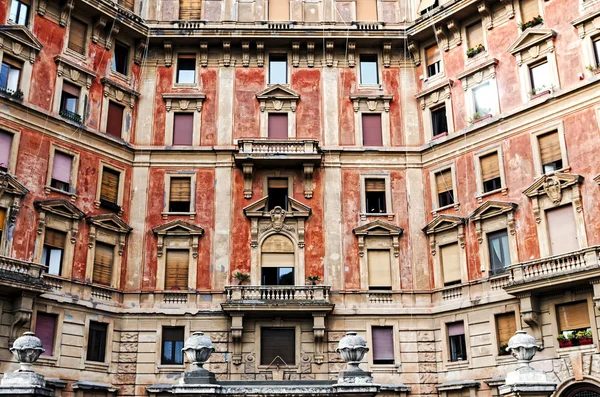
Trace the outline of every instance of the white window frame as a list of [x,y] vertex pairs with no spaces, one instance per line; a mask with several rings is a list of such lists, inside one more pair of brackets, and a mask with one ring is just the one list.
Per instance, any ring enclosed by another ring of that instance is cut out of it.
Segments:
[[[544,1],[548,1],[546,0],[537,0],[538,4],[539,15],[545,20],[541,24],[536,26],[536,28],[544,27],[546,22],[546,20],[544,12]],[[520,33],[522,32],[520,28],[518,28],[518,24],[521,24],[529,21],[524,21],[522,16],[521,1],[522,0],[517,0],[517,4],[518,12],[514,13],[517,15],[517,27]]]
[[[443,211],[450,208],[454,208],[457,212],[460,207],[458,196],[457,185],[456,168],[454,162],[450,163],[446,163],[438,166],[430,170],[430,187],[432,194],[432,202],[433,206],[432,213],[435,217],[439,211]],[[453,185],[452,187],[454,200],[454,203],[440,208],[438,197],[437,187],[436,180],[436,174],[447,170],[450,169],[452,177],[452,181]]]
[[[434,238],[434,249],[438,254],[433,256],[435,288],[441,290],[458,288],[463,284],[468,282],[469,279],[467,266],[466,255],[464,245],[460,240],[459,235],[465,232],[460,230],[460,228],[455,228],[447,231],[436,233]],[[462,283],[448,286],[444,286],[443,265],[441,257],[441,247],[451,244],[456,244],[458,245],[461,274],[461,282]]]
[[[135,48],[131,43],[124,41],[120,36],[118,40],[115,36],[113,39],[110,64],[109,73],[113,76],[126,82],[129,83],[131,82],[132,68],[134,61],[134,56]],[[123,74],[113,69],[113,65],[112,64],[114,56],[114,52],[116,48],[117,43],[123,46],[128,47],[127,66],[127,73]]]
[[43,249],[46,231],[48,228],[65,233],[65,245],[63,249],[61,268],[61,274],[57,275],[51,274],[47,275],[50,277],[58,277],[67,280],[71,280],[72,274],[72,269],[74,257],[74,245],[72,237],[73,224],[79,224],[79,221],[61,217],[49,212],[46,212],[44,218],[44,223],[43,228],[37,228],[38,235],[35,248],[34,257],[34,261],[41,264],[43,253]]
[[[189,220],[194,220],[196,215],[196,199],[195,195],[196,191],[196,180],[197,176],[196,171],[190,170],[186,171],[183,170],[179,171],[169,171],[165,172],[164,177],[165,201],[164,199],[162,217],[165,221],[170,216],[189,216]],[[190,212],[169,212],[171,178],[179,178],[188,177],[190,178]]]
[[560,169],[553,172],[569,172],[570,168],[564,133],[564,125],[562,121],[547,125],[542,128],[531,133],[531,143],[533,150],[534,169],[537,177],[544,175],[539,144],[539,137],[548,133],[556,131],[558,135],[563,165],[564,166]]
[[[387,217],[389,221],[394,219],[395,214],[393,210],[393,203],[391,185],[391,175],[387,172],[375,172],[371,173],[360,173],[360,192],[361,196],[360,209],[360,218],[362,221],[366,221],[368,217]],[[366,179],[383,179],[385,184],[386,213],[376,214],[367,213],[366,206]]]
[[[55,143],[51,143],[46,177],[46,183],[44,187],[44,191],[48,196],[51,192],[55,192],[69,196],[72,202],[76,201],[77,196],[77,180],[80,157],[79,153],[75,151],[59,145]],[[55,188],[51,186],[52,173],[54,164],[54,159],[56,151],[73,157],[71,165],[69,189],[70,187],[70,192],[66,192]]]
[[[291,69],[292,61],[290,51],[285,49],[281,50],[274,49],[266,54],[266,58],[264,66],[265,72],[265,85],[268,87],[276,85],[282,85],[280,86],[290,87],[291,73]],[[286,71],[287,75],[286,79],[286,83],[271,83],[270,78],[270,61],[271,55],[286,55]]]
[[111,136],[111,138],[120,139],[124,141],[128,141],[129,136],[127,126],[127,120],[128,116],[131,120],[132,115],[131,111],[127,105],[114,100],[104,96],[102,101],[101,122],[101,131],[109,136],[107,132],[108,120],[108,114],[110,102],[112,102],[118,105],[123,106],[123,114],[121,122],[121,131],[120,138],[116,138]]
[[121,209],[118,214],[120,217],[123,213],[124,189],[125,173],[125,169],[106,162],[101,160],[99,164],[99,172],[97,180],[96,192],[94,204],[95,208],[100,208],[100,196],[102,184],[102,177],[105,169],[109,169],[118,173],[119,175],[119,184],[117,194],[117,203],[115,203],[121,207]]
[[[420,101],[420,105],[422,112],[425,141],[429,141],[439,139],[445,136],[451,136],[454,132],[454,121],[452,108],[451,89],[452,83],[448,80],[445,81],[431,88],[428,88],[417,94],[416,98]],[[444,105],[446,109],[447,128],[448,128],[447,134],[441,134],[437,136],[433,137],[432,110]]]
[[400,335],[397,321],[390,319],[379,319],[375,320],[370,320],[366,322],[366,329],[367,339],[374,347],[373,333],[372,331],[373,327],[392,327],[394,364],[374,364],[373,360],[374,353],[374,349],[370,349],[367,353],[367,358],[369,370],[373,372],[400,372],[399,370],[401,363],[400,359],[401,355],[400,348]]
[[[506,182],[506,177],[504,167],[504,162],[502,145],[498,144],[475,152],[473,155],[474,159],[475,172],[477,189],[476,196],[478,203],[482,202],[484,197],[498,193],[502,193],[502,195],[507,195],[508,189]],[[481,158],[494,153],[497,153],[501,182],[501,188],[488,192],[484,192],[483,183],[481,163]]]
[[[174,68],[173,81],[172,88],[197,88],[199,83],[199,59],[200,55],[198,50],[190,49],[180,49],[174,55],[174,59],[172,67]],[[178,67],[179,59],[180,55],[195,55],[194,83],[181,83],[177,82],[178,74]]]
[[[356,60],[357,60],[355,69],[357,74],[357,86],[359,90],[372,90],[374,89],[379,90],[383,89],[383,78],[382,74],[383,64],[382,53],[380,50],[366,49],[361,49],[356,52]],[[375,55],[377,58],[377,72],[378,84],[363,84],[361,80],[361,55]]]
[[[288,139],[292,139],[296,137],[296,112],[284,110],[288,107],[284,105],[284,108],[280,111],[270,110],[266,110],[260,113],[260,138],[268,138],[269,131],[268,130],[268,120],[269,114],[274,113],[278,113],[287,114],[288,120]],[[289,104],[289,100],[287,103]]]
[[[582,49],[584,66],[592,66],[596,65],[595,53],[593,45],[593,41],[596,39],[600,39],[600,27],[594,26],[594,20],[598,17],[598,12],[591,12],[570,22],[578,31],[579,36],[582,41]],[[585,3],[592,4],[597,2],[600,3],[600,0],[583,0]],[[594,71],[588,71],[589,75],[592,77],[598,73],[598,70]]]
[[521,81],[526,83],[521,85],[522,94],[525,102],[531,101],[534,96],[540,93],[532,94],[533,86],[531,76],[531,67],[534,67],[540,64],[547,63],[550,70],[550,79],[549,84],[552,86],[548,89],[551,93],[559,88],[559,79],[556,64],[556,57],[554,53],[549,53],[544,57],[536,58],[524,63],[520,68],[520,73]]
[[[32,0],[28,6],[28,11],[27,20],[25,24],[20,26],[25,26],[31,31],[33,31],[33,22],[35,19],[32,14],[36,13],[36,12],[34,8],[34,1]],[[7,24],[15,25],[19,25],[15,21],[11,21],[10,18],[11,11],[12,5],[12,0],[7,0],[10,2],[7,10],[7,14],[6,16],[7,20]],[[21,0],[22,3],[26,3],[25,2]]]
[[[171,293],[188,292],[196,288],[197,272],[197,254],[195,258],[192,246],[194,238],[191,236],[173,236],[165,235],[163,241],[163,250],[164,254],[160,255],[157,260],[156,290],[166,293]],[[169,250],[188,250],[188,279],[187,286],[188,290],[174,290],[174,291],[165,289],[167,255]]]

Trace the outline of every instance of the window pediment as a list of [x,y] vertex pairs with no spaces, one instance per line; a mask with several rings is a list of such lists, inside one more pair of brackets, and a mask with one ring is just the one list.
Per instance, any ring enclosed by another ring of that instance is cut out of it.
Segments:
[[177,236],[198,236],[203,235],[204,231],[203,228],[189,223],[182,220],[175,220],[156,227],[152,229],[154,233],[158,235]]
[[461,80],[463,90],[467,91],[469,87],[477,85],[485,81],[496,78],[496,66],[498,63],[498,59],[494,58],[482,64],[468,70],[456,76]]
[[557,33],[551,29],[539,29],[531,28],[523,32],[515,42],[511,46],[508,50],[512,55],[517,57],[517,65],[520,66],[525,62],[554,51],[554,45],[553,40]]
[[353,229],[354,234],[358,236],[398,236],[403,233],[403,229],[397,226],[384,221],[378,219],[374,221],[368,223],[364,225],[359,226]]
[[109,79],[105,77],[100,80],[103,85],[104,96],[112,99],[119,103],[123,104],[128,105],[132,108],[134,107],[136,99],[139,97],[140,93],[136,91],[130,89]]
[[79,209],[69,201],[64,199],[53,199],[51,200],[35,201],[34,206],[37,210],[63,217],[75,220],[79,220],[83,219],[87,215]]
[[576,185],[582,182],[583,178],[581,175],[565,173],[556,173],[549,175],[544,175],[538,179],[523,192],[527,197],[531,198],[546,195],[555,203],[560,203],[563,189]]
[[101,228],[121,234],[127,234],[133,229],[115,214],[103,214],[89,217],[87,222],[97,227]]
[[36,55],[43,47],[39,40],[35,37],[29,29],[24,26],[18,25],[2,25],[0,29],[0,45],[12,55],[23,60],[34,63]]
[[256,97],[260,104],[260,108],[261,112],[268,111],[290,111],[295,112],[297,103],[300,98],[300,94],[297,92],[281,84],[275,84],[257,93]]
[[390,107],[390,103],[393,99],[393,95],[375,94],[353,94],[349,96],[353,104],[354,111],[357,112],[360,110],[363,111],[382,111],[389,112]]
[[5,193],[7,193],[16,196],[23,196],[25,195],[30,191],[13,176],[7,173],[0,171],[0,198]]
[[455,229],[461,228],[465,223],[465,219],[461,217],[451,215],[447,215],[443,214],[438,216],[431,221],[423,230],[427,235],[435,234],[450,230]]
[[570,22],[578,31],[579,37],[583,39],[585,37],[600,31],[600,8]]
[[480,206],[467,218],[473,222],[482,221],[482,220],[501,215],[506,213],[513,212],[517,209],[518,205],[515,203],[510,202],[492,201],[487,201]]
[[91,85],[94,78],[97,77],[97,73],[88,68],[78,64],[66,57],[59,55],[54,58],[58,68],[57,72],[58,76],[62,76],[75,83],[79,85],[84,85],[89,89]]
[[[255,217],[272,218],[275,213],[275,209],[269,211],[267,208],[268,196],[266,196],[247,206],[243,209],[246,216],[250,218]],[[288,196],[288,211],[282,209],[283,213],[279,214],[285,217],[302,218],[307,218],[311,213],[311,208]]]
[[202,108],[206,95],[201,93],[166,93],[162,95],[162,97],[166,104],[166,109],[168,113],[172,110],[177,111],[184,111],[191,110],[195,109],[197,112],[201,112]]
[[451,91],[453,84],[453,80],[449,80],[441,83],[417,93],[415,97],[420,100],[421,108],[424,109],[442,102],[450,97]]

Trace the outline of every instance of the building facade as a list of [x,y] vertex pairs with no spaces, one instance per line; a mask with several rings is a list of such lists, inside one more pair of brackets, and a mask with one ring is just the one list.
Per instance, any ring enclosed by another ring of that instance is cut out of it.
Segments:
[[207,366],[221,381],[335,380],[345,364],[334,350],[347,331],[357,331],[371,346],[362,366],[381,384],[406,384],[412,396],[496,396],[505,376],[517,363],[503,348],[517,329],[529,331],[543,348],[532,364],[558,383],[557,396],[600,395],[600,211],[600,0],[152,0],[0,0],[0,285],[0,372],[18,368],[7,349],[24,330],[34,331],[47,349],[34,368],[51,380],[57,396],[147,396],[149,385],[175,383],[185,369],[181,348],[191,332],[204,331],[217,347]]

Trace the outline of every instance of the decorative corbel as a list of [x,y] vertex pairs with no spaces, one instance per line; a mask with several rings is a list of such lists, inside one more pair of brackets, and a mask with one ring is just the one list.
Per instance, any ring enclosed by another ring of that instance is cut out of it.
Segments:
[[572,186],[572,201],[576,212],[581,213],[582,211],[582,206],[581,197],[578,184]]
[[78,222],[77,220],[73,220],[70,231],[70,242],[73,244],[75,244],[77,240],[78,230]]
[[13,203],[10,207],[9,214],[9,224],[11,225],[15,225],[20,208],[19,202],[16,198]]
[[390,107],[390,100],[388,99],[384,99],[383,102],[384,107],[384,111],[387,113],[389,113]]
[[359,235],[358,237],[357,235],[358,245],[359,255],[360,257],[364,257],[365,249],[365,240],[363,235]]
[[532,201],[532,210],[535,218],[534,218],[536,223],[539,224],[541,223],[541,211],[539,206],[539,202],[537,197],[533,197],[531,201]]
[[261,112],[264,112],[266,108],[266,101],[262,100],[259,103],[259,108]]
[[383,45],[383,64],[385,68],[389,68],[391,64],[391,42],[385,42]]
[[228,67],[231,65],[231,42],[229,41],[224,41],[223,44],[223,66]]
[[308,43],[307,41],[307,66],[311,68],[314,67],[315,54],[314,52],[315,44],[313,41],[309,41]]
[[358,100],[354,100],[353,103],[353,109],[355,113],[359,113],[358,112],[360,108],[360,101]]
[[355,56],[356,43],[354,42],[349,42],[348,45],[347,58],[348,56],[348,66],[352,68],[355,67],[356,63]]
[[40,212],[38,221],[37,225],[37,229],[36,232],[38,235],[42,235],[44,231],[46,224],[46,213],[44,212]]
[[253,168],[253,164],[251,163],[244,163],[242,166],[243,173],[244,177],[244,198],[249,200],[252,196],[252,184]]
[[202,67],[207,67],[208,65],[208,43],[206,42],[201,42],[200,45],[200,55],[199,60],[201,68]]
[[242,346],[243,324],[243,313],[232,313],[231,316],[232,323],[231,324],[232,339],[233,343],[233,348],[232,361],[234,365],[240,365],[242,362]]
[[515,222],[514,213],[513,212],[509,212],[508,214],[507,212],[507,224],[508,230],[511,235],[515,235],[516,231],[516,226]]
[[413,60],[415,66],[419,66],[421,64],[420,49],[419,44],[416,42],[412,40],[408,42],[408,49],[412,56]]
[[96,19],[93,24],[92,33],[91,39],[93,43],[97,44],[100,38],[100,36],[106,26],[107,20],[106,18],[101,16]]
[[394,256],[395,258],[399,257],[399,236],[395,235],[393,236],[392,237],[392,245]]
[[59,21],[59,25],[64,28],[67,24],[69,17],[69,16],[74,8],[74,0],[67,0],[60,10]]
[[38,15],[43,16],[45,15],[47,8],[47,0],[38,0],[37,9],[37,11]]
[[159,234],[157,238],[157,257],[162,257],[164,252],[164,235],[160,234]]
[[258,42],[256,43],[257,51],[257,66],[259,67],[263,67],[264,65],[264,42]]
[[490,30],[493,28],[493,18],[491,6],[485,1],[483,1],[477,5],[478,11],[482,16],[482,20],[483,26]]
[[21,310],[14,313],[13,318],[13,322],[11,323],[10,334],[10,339],[9,343],[13,342],[20,336],[21,332],[20,332],[23,327],[30,322],[32,314],[30,311],[23,311]]
[[122,256],[125,248],[125,242],[126,238],[125,234],[121,233],[119,234],[118,243],[118,255],[121,256]]
[[172,66],[173,54],[172,46],[172,42],[168,41],[164,41],[164,62],[166,67],[170,67]]
[[88,248],[91,249],[94,247],[96,240],[96,228],[94,225],[90,225],[90,230],[88,238]]
[[325,53],[326,59],[326,66],[331,67],[333,66],[334,60],[334,42],[332,41],[327,41],[326,44],[326,55]]
[[432,256],[435,256],[436,254],[436,243],[435,236],[433,235],[431,235],[429,239],[430,253],[431,251]]
[[193,236],[191,245],[192,251],[192,255],[195,260],[198,256],[199,239],[197,235],[195,236]]
[[251,223],[250,235],[251,239],[251,243],[250,244],[252,248],[256,248],[258,245],[258,235],[259,231],[258,226],[258,219],[256,218],[252,218]]
[[249,49],[249,42],[242,42],[242,66],[244,67],[248,67],[250,62]]
[[475,229],[478,243],[481,244],[483,243],[483,237],[482,222],[480,221],[476,221],[475,224]]
[[514,18],[515,14],[514,6],[513,1],[515,0],[500,0],[501,3],[504,4],[507,14],[508,18],[510,19]]
[[298,42],[292,42],[292,65],[293,67],[297,67],[299,66],[300,52],[299,54],[300,43]]
[[447,52],[449,49],[449,40],[444,29],[441,25],[439,25],[435,27],[435,31],[436,39],[439,44],[440,48]]
[[466,245],[465,242],[465,238],[464,227],[465,226],[461,225],[458,228],[458,234],[457,236],[460,247],[464,249]]
[[304,220],[302,219],[298,219],[297,227],[298,245],[299,248],[304,248],[305,246],[305,237]]
[[324,361],[323,347],[325,332],[325,319],[326,313],[320,312],[313,312],[313,322],[314,344],[315,348],[314,355],[314,360],[316,364],[321,365]]
[[147,41],[141,40],[137,40],[135,47],[134,56],[133,60],[135,64],[140,65],[141,65],[143,58],[147,48]]
[[297,101],[295,99],[291,99],[293,100],[290,100],[290,107],[292,112],[296,112],[297,106]]
[[314,164],[310,163],[306,163],[302,166],[304,166],[304,194],[305,198],[310,199],[312,198],[313,194],[313,180],[314,168]]
[[112,44],[113,42],[112,38],[117,36],[120,30],[120,24],[115,21],[114,21],[110,30],[107,35],[105,42],[105,49],[109,50],[112,48]]
[[452,38],[452,42],[456,44],[457,46],[461,44],[462,42],[461,34],[460,30],[460,26],[457,22],[453,20],[449,20],[448,22],[447,20],[447,27],[453,37]]

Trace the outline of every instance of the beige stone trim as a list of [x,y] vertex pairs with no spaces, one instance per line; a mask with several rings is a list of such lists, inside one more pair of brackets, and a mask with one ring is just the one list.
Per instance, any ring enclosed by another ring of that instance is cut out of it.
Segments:
[[544,174],[541,162],[541,154],[539,144],[539,137],[550,132],[557,131],[558,135],[563,165],[562,169],[555,171],[558,172],[568,172],[570,169],[567,152],[566,143],[564,135],[564,125],[562,120],[555,123],[548,124],[539,129],[538,129],[531,133],[531,143],[533,150],[534,169],[538,178]]
[[[167,55],[165,55],[165,62],[166,66],[173,68],[173,79],[172,88],[198,88],[199,82],[198,63],[199,65],[199,49],[195,48],[191,48],[183,47],[185,48],[180,48],[172,54],[172,64],[167,61]],[[179,58],[180,55],[195,55],[194,83],[178,83],[177,80],[178,75],[177,71]],[[172,46],[167,47],[167,45],[164,47],[166,52],[168,47],[172,50]]]
[[117,213],[120,217],[123,213],[124,186],[125,176],[125,169],[106,162],[100,160],[98,169],[99,171],[97,181],[96,192],[94,204],[95,208],[100,208],[100,196],[101,190],[103,173],[106,168],[119,173],[119,184],[117,194],[117,204],[122,209]]
[[479,221],[477,226],[478,230],[478,252],[480,260],[482,274],[485,277],[491,269],[491,262],[489,253],[488,234],[506,229],[509,243],[510,262],[511,266],[519,261],[517,247],[517,240],[514,228],[511,228],[509,224],[513,216],[512,212],[507,214],[503,214],[487,219]]
[[[578,31],[578,35],[582,41],[581,45],[582,49],[583,59],[584,66],[596,66],[596,59],[593,44],[593,40],[598,38],[600,34],[600,10],[596,10],[570,22]],[[589,4],[598,2],[598,0],[582,0],[585,9]],[[596,75],[591,71],[587,71],[589,76],[593,77]]]
[[[471,67],[487,57],[488,53],[487,31],[486,24],[484,20],[481,15],[475,15],[460,22],[461,24],[460,30],[463,38],[464,37],[465,44],[462,49],[465,62],[465,67]],[[483,39],[483,43],[469,43],[467,35],[467,27],[476,23],[480,22],[482,26]],[[466,52],[469,48],[473,48],[479,44],[481,44],[486,48],[482,52],[471,58],[467,57]]]
[[[355,54],[356,60],[356,85],[359,90],[383,90],[383,85],[382,70],[384,67],[382,60],[382,51],[377,49],[377,50],[370,48],[362,48],[356,50]],[[361,81],[361,55],[375,55],[377,58],[377,74],[378,84],[363,84]]]
[[[189,220],[194,220],[196,213],[196,199],[195,195],[196,191],[196,171],[183,171],[167,171],[164,176],[165,198],[163,207],[162,218],[166,220],[170,216],[175,216],[184,215],[189,216]],[[171,178],[175,177],[190,177],[190,211],[182,213],[169,211]]]
[[[63,16],[68,17],[68,21],[62,21],[61,26],[64,26],[67,33],[65,34],[63,46],[63,53],[67,54],[82,61],[86,62],[89,49],[89,44],[92,40],[93,24],[89,18],[84,16],[78,12],[73,12],[72,10],[67,12],[67,14]],[[71,23],[73,18],[74,18],[87,25],[86,30],[85,45],[84,54],[81,54],[68,48],[70,32],[71,28]],[[63,19],[62,14],[60,19]]]
[[[521,23],[528,22],[523,20],[520,0],[511,0],[509,1],[513,1],[516,3],[517,13],[516,11],[517,19],[517,23]],[[543,17],[544,19],[544,23],[545,25],[544,5],[544,1],[548,1],[546,0],[537,0],[538,4],[539,15]]]
[[460,225],[455,230],[451,230],[429,236],[431,251],[434,267],[434,284],[435,288],[444,288],[443,270],[441,260],[441,252],[440,247],[450,244],[457,243],[459,246],[459,256],[461,271],[461,282],[464,283],[468,282],[469,277],[468,276],[466,256],[464,240],[464,226]]
[[[361,200],[360,221],[366,221],[368,217],[387,217],[389,221],[394,219],[394,212],[392,208],[391,179],[389,172],[380,172],[378,173],[362,173],[360,176],[360,196]],[[366,184],[366,179],[383,179],[385,183],[386,213],[382,214],[373,214],[367,213],[366,204],[366,192],[365,188]]]
[[[445,65],[443,53],[442,49],[439,43],[433,38],[420,44],[420,48],[415,48],[416,53],[420,55],[418,61],[423,64],[423,74],[419,77],[422,79],[425,86],[434,86],[439,82],[443,81],[446,76],[445,71]],[[437,45],[440,52],[440,72],[432,76],[428,76],[426,50],[434,45]],[[417,58],[415,58],[415,63],[417,63]],[[410,43],[409,45],[409,51],[410,49]]]
[[[507,195],[508,188],[506,182],[506,178],[503,163],[503,152],[502,145],[499,144],[477,151],[473,154],[474,160],[476,183],[477,188],[476,195],[478,203],[482,202],[484,197],[500,192],[504,195]],[[496,190],[484,193],[483,184],[481,164],[481,158],[487,155],[497,153],[501,180],[501,188]]]
[[448,130],[448,136],[454,132],[454,126],[451,95],[451,89],[453,84],[453,80],[447,80],[435,86],[424,90],[418,93],[415,97],[419,100],[422,112],[423,122],[423,128],[426,142],[433,139],[433,130],[431,114],[432,110],[440,106],[444,105],[446,109],[446,113]]
[[[51,143],[46,178],[46,183],[43,189],[48,196],[52,191],[68,195],[73,203],[77,197],[77,181],[79,162],[80,157],[79,153],[62,146],[60,146],[54,143]],[[69,188],[71,191],[67,192],[51,187],[52,174],[55,154],[57,151],[69,155],[73,157],[71,169]]]
[[162,319],[157,321],[156,326],[156,359],[155,374],[161,373],[180,372],[184,371],[187,361],[184,354],[184,362],[180,365],[169,365],[161,363],[163,343],[163,331],[164,327],[180,327],[184,329],[184,342],[190,335],[190,326],[189,322],[182,323],[177,318],[172,318],[168,319]]
[[287,179],[288,193],[288,197],[293,197],[294,177],[294,173],[290,171],[265,171],[262,176],[263,191],[266,196],[268,193],[268,180],[271,178],[283,178]]
[[175,113],[182,113],[193,114],[193,125],[192,146],[199,146],[201,142],[201,122],[202,120],[201,113],[205,96],[204,94],[162,94],[166,104],[165,137],[165,146],[173,146],[174,123]]
[[390,128],[390,118],[389,114],[390,104],[394,96],[390,95],[372,95],[352,94],[349,99],[353,102],[354,111],[355,135],[355,141],[359,146],[363,146],[362,115],[365,114],[381,114],[382,145],[385,147],[390,146],[391,137]]
[[51,304],[43,306],[34,306],[34,311],[31,323],[31,329],[37,331],[36,326],[37,317],[38,313],[44,313],[56,315],[56,325],[53,344],[52,348],[53,352],[53,356],[47,356],[41,355],[37,362],[52,366],[58,366],[59,360],[61,357],[61,353],[63,329],[65,312],[62,308]]
[[[114,339],[114,326],[115,326],[113,318],[97,313],[85,313],[85,323],[83,339],[83,345],[81,351],[81,364],[80,369],[90,371],[107,372],[111,372],[115,370],[112,360],[112,356]],[[103,362],[87,361],[87,350],[89,335],[90,321],[93,321],[107,324],[106,344],[105,356],[104,354],[105,361]]]
[[[453,207],[457,212],[460,208],[460,204],[458,198],[457,182],[456,175],[456,171],[454,162],[450,162],[431,169],[430,172],[430,186],[432,194],[432,201],[433,205],[432,214],[436,217],[440,211]],[[453,193],[454,203],[441,208],[439,204],[438,195],[436,181],[436,174],[450,169],[452,177],[452,189]]]
[[[12,128],[4,124],[0,129],[2,132],[7,133],[12,135],[11,147],[9,154],[9,161],[7,167],[7,172],[12,175],[15,175],[16,171],[16,166],[19,150],[20,141],[21,135],[21,130]],[[1,46],[0,49],[1,52]]]
[[[445,370],[449,371],[465,369],[473,367],[471,358],[472,354],[471,349],[469,326],[470,328],[468,313],[460,313],[457,314],[440,317],[439,321],[441,325],[440,330],[441,344],[442,366]],[[452,362],[450,360],[450,351],[448,329],[447,324],[463,321],[464,327],[465,343],[467,355],[467,360]]]
[[392,318],[374,318],[366,321],[366,339],[370,347],[374,346],[372,327],[387,326],[392,327],[393,343],[393,348],[394,364],[374,364],[373,359],[374,349],[370,348],[367,354],[368,365],[370,371],[375,372],[400,373],[399,368],[401,368],[401,351],[399,342],[400,338],[398,325],[398,321]]
[[290,48],[284,48],[278,47],[270,49],[264,54],[266,58],[264,62],[265,74],[265,85],[268,87],[278,85],[278,83],[271,83],[270,78],[270,55],[286,55],[286,62],[287,72],[286,83],[284,84],[279,83],[279,85],[290,88],[291,72],[291,67],[293,62],[292,57],[292,51],[290,51]]
[[85,119],[85,102],[84,98],[89,95],[89,90],[92,84],[93,79],[97,76],[96,73],[84,67],[80,66],[66,57],[60,55],[54,58],[58,66],[57,71],[57,77],[55,87],[53,102],[53,112],[58,114],[60,112],[60,108],[63,86],[65,79],[70,83],[80,87],[80,95],[78,101],[78,107],[77,112],[81,117],[83,122]]
[[271,321],[257,321],[255,324],[255,338],[254,345],[256,360],[256,366],[257,370],[273,369],[274,372],[276,367],[270,367],[266,365],[261,365],[261,334],[262,328],[295,328],[295,365],[290,365],[286,368],[294,369],[300,367],[302,347],[302,332],[301,325],[296,321],[288,323],[279,319],[275,319]]
[[395,249],[393,247],[394,240],[392,236],[385,237],[383,236],[367,236],[364,240],[364,254],[359,256],[361,286],[361,290],[365,291],[369,291],[368,251],[373,249],[382,250],[389,250],[390,258],[390,268],[392,284],[392,290],[400,290],[400,262],[398,257],[395,253]]

